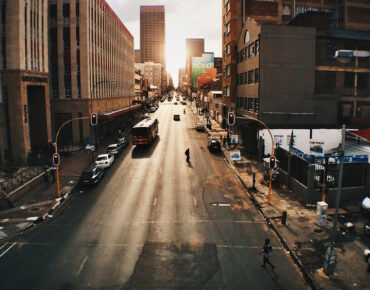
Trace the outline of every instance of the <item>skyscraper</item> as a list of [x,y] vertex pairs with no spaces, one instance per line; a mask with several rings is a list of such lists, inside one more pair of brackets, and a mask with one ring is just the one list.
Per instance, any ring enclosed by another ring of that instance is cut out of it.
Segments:
[[163,65],[164,71],[166,71],[165,46],[165,8],[162,4],[158,6],[140,6],[140,39],[141,61],[142,63],[149,62],[159,63]]
[[204,39],[198,38],[189,38],[185,40],[186,44],[186,66],[185,70],[188,78],[187,84],[190,85],[191,83],[192,63],[192,57],[201,57],[203,52],[204,52]]

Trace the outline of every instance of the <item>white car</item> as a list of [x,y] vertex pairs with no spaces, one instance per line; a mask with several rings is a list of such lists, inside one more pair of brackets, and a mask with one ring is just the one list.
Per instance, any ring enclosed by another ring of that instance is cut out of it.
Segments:
[[106,168],[111,167],[114,161],[114,155],[108,154],[102,154],[98,156],[95,162],[96,167],[103,168],[103,169]]

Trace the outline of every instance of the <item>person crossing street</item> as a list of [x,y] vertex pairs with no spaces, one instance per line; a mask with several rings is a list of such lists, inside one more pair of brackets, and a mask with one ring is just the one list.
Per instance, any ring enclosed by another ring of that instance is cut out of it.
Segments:
[[186,158],[186,162],[189,163],[190,163],[190,150],[188,147],[185,152]]
[[262,267],[264,267],[265,269],[266,263],[270,265],[274,271],[275,267],[269,260],[272,254],[272,247],[269,239],[265,239],[265,243],[261,252],[259,253],[263,253],[263,263]]

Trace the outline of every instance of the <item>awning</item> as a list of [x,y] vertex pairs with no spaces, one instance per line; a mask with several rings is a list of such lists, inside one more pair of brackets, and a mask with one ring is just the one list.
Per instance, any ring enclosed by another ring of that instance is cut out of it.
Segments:
[[351,131],[347,132],[348,134],[356,136],[360,138],[361,139],[368,141],[370,140],[370,129],[359,129],[361,130]]
[[142,104],[137,104],[135,105],[112,111],[108,111],[103,113],[99,113],[99,120],[107,120],[121,115],[126,113],[130,111],[136,110],[142,107]]

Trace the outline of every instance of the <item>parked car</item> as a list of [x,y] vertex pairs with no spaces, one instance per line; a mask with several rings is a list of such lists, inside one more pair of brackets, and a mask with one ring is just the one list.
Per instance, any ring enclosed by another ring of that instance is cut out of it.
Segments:
[[210,152],[220,152],[221,148],[221,145],[219,141],[220,140],[212,139],[208,142],[208,145],[207,146]]
[[79,179],[78,184],[79,185],[81,186],[94,185],[100,182],[104,174],[104,170],[98,167],[90,167],[84,169]]
[[100,156],[99,154],[95,162],[95,166],[103,169],[106,168],[111,167],[114,161],[114,155],[106,154],[101,154]]
[[150,119],[150,115],[147,113],[146,112],[143,116],[144,119]]
[[116,144],[110,144],[107,148],[107,153],[113,155],[117,156],[118,155],[120,154],[123,148],[124,147],[120,145],[115,143]]
[[175,101],[174,104],[175,105],[179,104]]
[[156,111],[156,107],[151,107],[149,110],[149,112],[154,113]]
[[186,101],[181,101],[182,106],[183,105],[186,105]]
[[173,116],[173,120],[178,121],[180,121],[180,115],[178,114],[174,114]]
[[120,137],[116,139],[115,142],[117,144],[121,146],[125,147],[127,146],[129,142],[127,137]]
[[205,126],[201,123],[197,123],[195,127],[196,130],[200,132],[204,132],[205,130]]

